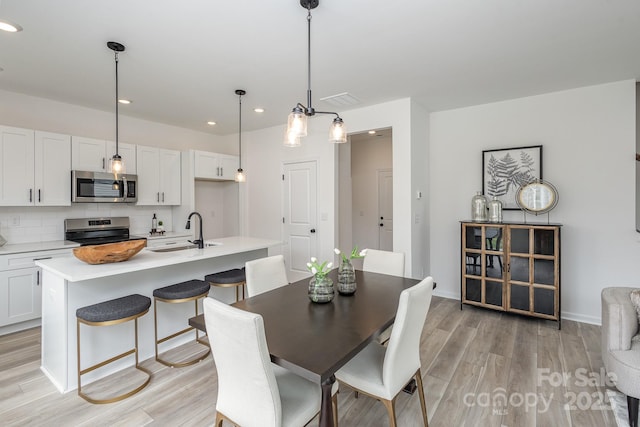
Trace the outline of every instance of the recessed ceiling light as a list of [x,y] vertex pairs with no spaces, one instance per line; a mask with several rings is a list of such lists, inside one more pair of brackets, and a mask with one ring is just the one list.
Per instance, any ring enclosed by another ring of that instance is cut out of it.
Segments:
[[262,108],[256,108],[255,107],[254,112],[259,113],[263,113],[264,111],[264,109]]
[[127,99],[119,99],[119,103],[124,104],[126,104],[127,105],[132,103],[133,102]]
[[0,20],[0,30],[3,30],[9,32],[17,32],[22,31],[22,27],[16,24],[14,24],[10,22],[2,20]]
[[372,135],[376,133],[376,132],[375,130],[371,130],[367,132],[369,133],[368,134]]
[[216,123],[215,121],[214,121],[208,121],[207,124],[212,126],[217,124]]

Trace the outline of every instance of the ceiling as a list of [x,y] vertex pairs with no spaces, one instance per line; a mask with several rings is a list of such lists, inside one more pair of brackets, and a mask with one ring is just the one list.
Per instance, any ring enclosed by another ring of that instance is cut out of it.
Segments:
[[[0,0],[0,18],[17,23],[25,29],[18,33],[0,33],[0,89],[42,97],[106,111],[114,111],[115,84],[114,55],[105,45],[111,39],[127,46],[119,61],[120,95],[134,102],[119,109],[121,114],[219,135],[238,132],[238,100],[234,89],[246,89],[243,99],[243,131],[285,124],[287,115],[296,102],[306,103],[307,73],[307,14],[297,0],[152,0]],[[386,0],[322,0],[313,13],[311,46],[313,105],[317,110],[343,111],[410,96],[431,112],[620,80],[640,78],[640,1],[636,0]],[[347,92],[359,100],[355,105],[334,107],[320,98]],[[264,114],[253,113],[255,107],[265,108]],[[214,127],[206,124],[207,120],[218,122]]]

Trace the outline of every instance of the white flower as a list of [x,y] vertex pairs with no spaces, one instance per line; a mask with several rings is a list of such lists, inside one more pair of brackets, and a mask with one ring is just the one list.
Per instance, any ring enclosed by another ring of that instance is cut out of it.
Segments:
[[359,256],[363,257],[366,256],[367,250],[368,249],[362,249],[364,250],[360,251]]
[[334,248],[334,252],[336,255],[340,255],[341,253],[341,252],[338,248]]
[[309,262],[306,264],[308,268],[311,268],[312,266],[313,265]]
[[318,271],[314,266],[313,268],[312,266],[311,271],[314,275],[318,273]]
[[330,270],[333,266],[333,263],[331,262],[329,262],[326,267],[328,269],[326,270]]
[[317,262],[317,258],[315,257],[311,257],[311,261],[312,263],[316,263]]

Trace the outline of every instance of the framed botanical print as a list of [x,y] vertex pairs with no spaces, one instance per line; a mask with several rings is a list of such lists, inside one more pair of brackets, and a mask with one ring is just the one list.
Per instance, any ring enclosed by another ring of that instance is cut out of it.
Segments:
[[517,210],[516,195],[521,186],[533,181],[542,179],[542,145],[489,150],[483,150],[482,168],[483,194],[491,199],[495,196],[498,200],[502,201],[503,209],[512,210]]

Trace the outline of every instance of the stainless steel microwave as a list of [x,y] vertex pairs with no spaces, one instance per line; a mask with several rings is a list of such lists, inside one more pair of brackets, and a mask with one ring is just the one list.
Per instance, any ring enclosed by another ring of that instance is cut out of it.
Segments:
[[117,176],[111,173],[80,171],[71,171],[71,186],[72,202],[79,203],[133,203],[137,201],[137,175],[133,174],[118,174]]

